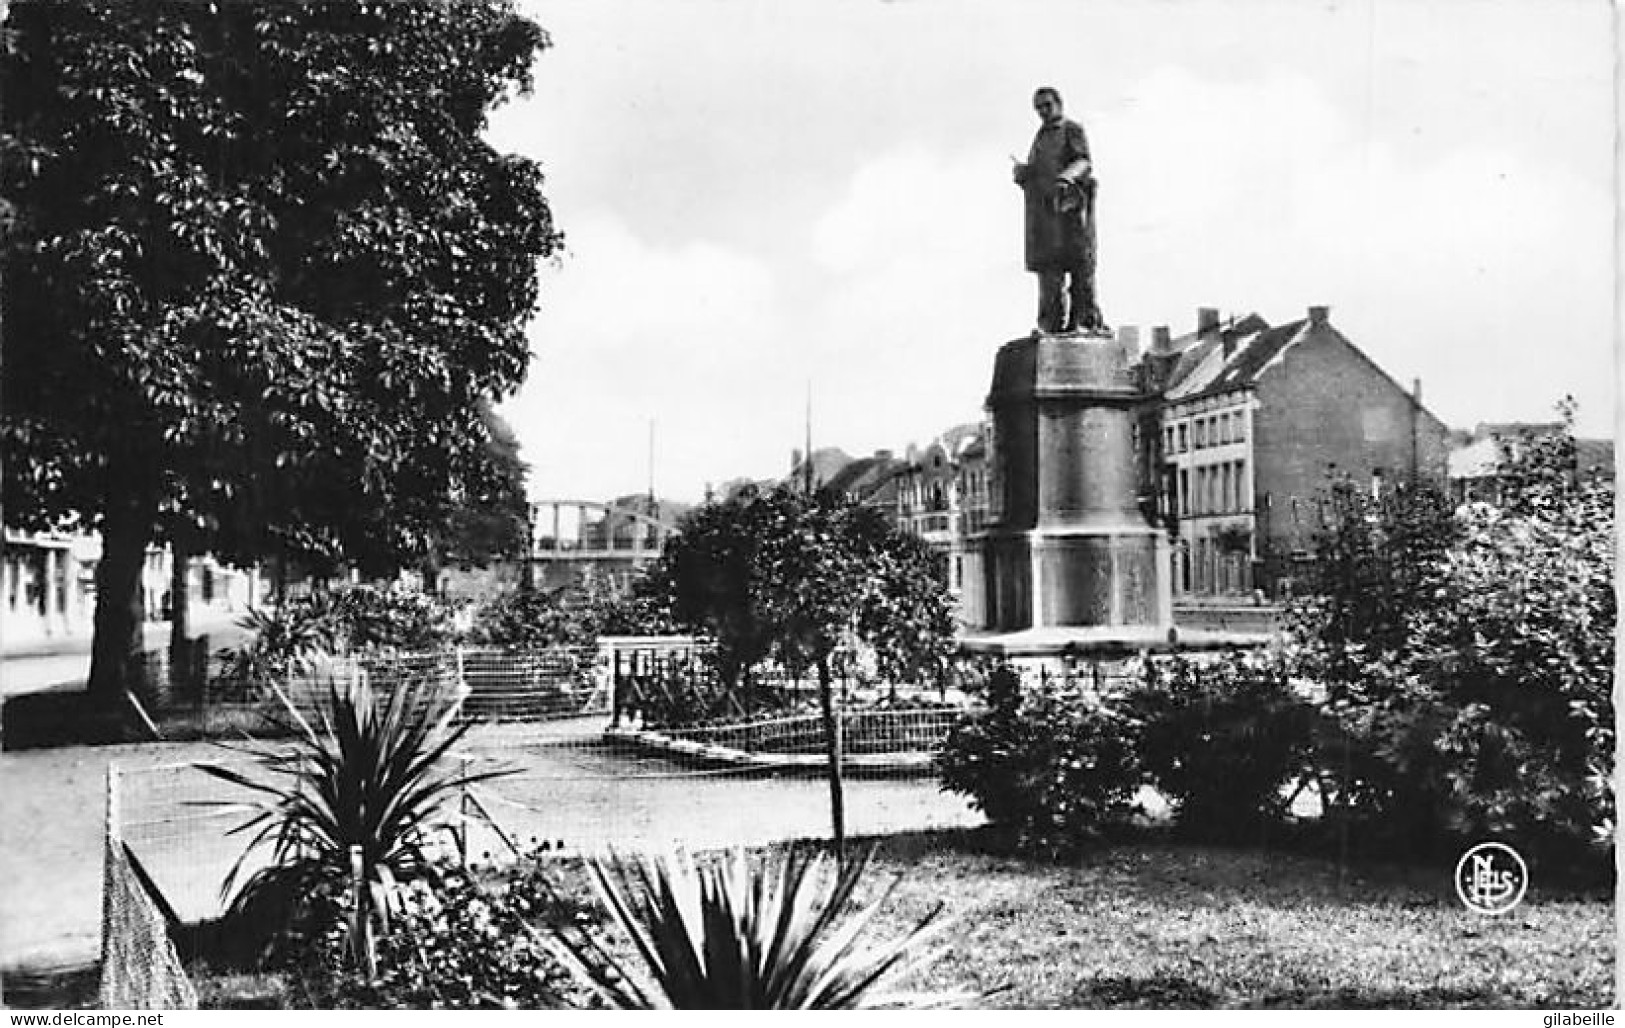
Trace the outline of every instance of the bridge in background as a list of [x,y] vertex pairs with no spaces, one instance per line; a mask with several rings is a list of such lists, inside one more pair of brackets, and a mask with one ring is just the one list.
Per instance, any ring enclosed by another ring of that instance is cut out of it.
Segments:
[[569,499],[549,499],[531,505],[531,537],[528,561],[530,581],[536,588],[555,589],[593,577],[617,588],[626,588],[639,571],[659,557],[667,538],[676,532],[676,517],[662,513],[658,502],[641,500],[637,504]]

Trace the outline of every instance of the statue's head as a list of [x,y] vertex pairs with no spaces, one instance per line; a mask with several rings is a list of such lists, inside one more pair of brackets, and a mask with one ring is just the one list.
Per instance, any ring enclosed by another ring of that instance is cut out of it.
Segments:
[[1036,90],[1033,96],[1033,105],[1042,122],[1047,125],[1059,123],[1063,118],[1063,102],[1060,94],[1054,87],[1042,86]]

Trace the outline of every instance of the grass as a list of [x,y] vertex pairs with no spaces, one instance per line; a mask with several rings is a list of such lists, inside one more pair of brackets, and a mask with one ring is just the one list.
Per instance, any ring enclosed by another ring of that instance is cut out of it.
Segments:
[[1449,867],[1424,869],[1369,865],[1344,870],[1325,858],[1139,841],[1105,847],[1072,864],[1046,864],[976,849],[977,833],[893,838],[878,853],[872,888],[904,872],[890,912],[902,925],[944,897],[965,928],[947,957],[911,984],[923,988],[963,986],[991,994],[987,1005],[1018,1008],[1141,1007],[1593,1007],[1611,1005],[1615,935],[1610,896],[1541,895],[1538,881],[1520,909],[1502,918],[1488,918],[1465,911],[1453,893]]
[[[884,838],[854,902],[869,902],[898,874],[905,877],[874,927],[879,937],[901,933],[942,900],[955,921],[942,940],[949,948],[943,959],[895,984],[905,990],[965,989],[985,995],[982,1006],[1009,1008],[1441,1008],[1603,1007],[1613,1003],[1614,925],[1611,896],[1543,891],[1538,878],[1522,906],[1511,915],[1491,919],[1464,911],[1449,884],[1451,868],[1349,865],[1314,856],[1176,844],[1152,833],[1098,849],[1074,862],[1048,863],[997,851],[986,831],[911,834]],[[270,975],[197,980],[204,1006],[300,1005],[293,990]],[[580,867],[568,866],[555,879],[559,887],[586,892]]]
[[98,1005],[100,978],[99,965],[86,965],[7,969],[0,977],[0,988],[3,992],[3,1005],[13,1009],[45,1009],[68,1010],[95,1009]]

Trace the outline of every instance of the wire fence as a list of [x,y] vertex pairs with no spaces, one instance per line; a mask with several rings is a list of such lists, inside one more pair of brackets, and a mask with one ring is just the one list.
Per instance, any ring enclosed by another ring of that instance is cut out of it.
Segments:
[[[180,688],[168,684],[143,698],[155,716],[190,713],[205,735],[236,727],[252,732],[286,715],[284,700],[302,717],[310,718],[327,703],[331,693],[363,680],[386,697],[398,688],[434,684],[463,694],[462,718],[485,721],[540,721],[609,712],[613,693],[603,653],[594,647],[560,648],[531,651],[460,647],[432,653],[371,653],[317,656],[304,661],[298,669],[270,681],[248,681],[215,671],[203,686]],[[165,654],[150,654],[148,660],[153,682],[168,683]]]
[[[652,747],[674,743],[690,743],[672,750],[678,753],[710,752],[717,757],[774,764],[774,758],[812,756],[821,761],[829,748],[823,715],[810,713],[714,724],[663,728],[630,736]],[[953,725],[964,715],[963,707],[850,710],[841,712],[843,752],[851,758],[877,758],[858,762],[864,767],[917,767],[921,758],[933,757]]]
[[[666,639],[543,652],[458,649],[432,654],[331,658],[286,681],[283,692],[304,716],[311,716],[334,686],[365,678],[383,703],[395,689],[430,680],[461,692],[462,715],[475,721],[450,759],[461,773],[501,771],[502,775],[462,790],[443,826],[427,841],[443,855],[467,861],[504,861],[531,854],[573,854],[682,845],[692,850],[831,836],[823,724],[808,686],[769,668],[762,676],[790,707],[695,724],[650,726],[643,708],[659,686],[687,678],[702,688],[708,673],[703,649],[690,640]],[[968,701],[944,688],[851,688],[841,723],[846,762],[844,831],[851,836],[970,826],[983,820],[963,798],[941,792],[931,772],[934,755]],[[118,831],[176,917],[185,922],[210,921],[225,912],[224,881],[249,841],[239,828],[250,815],[251,792],[184,763],[123,769],[117,779]],[[253,757],[223,750],[212,761],[255,776]],[[270,739],[262,746],[287,747],[290,741]]]
[[125,792],[120,787],[116,768],[109,772],[104,838],[102,944],[99,1002],[104,1009],[197,1009],[198,999],[194,987],[183,970],[168,930],[179,919],[147,872],[122,832],[127,820],[121,806]]

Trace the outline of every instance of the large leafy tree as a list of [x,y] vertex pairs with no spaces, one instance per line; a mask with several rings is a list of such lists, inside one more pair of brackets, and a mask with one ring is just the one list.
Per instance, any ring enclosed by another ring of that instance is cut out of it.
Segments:
[[3,187],[14,214],[4,247],[6,518],[26,528],[72,523],[102,532],[91,691],[115,694],[138,675],[139,575],[145,546],[167,533],[232,560],[297,558],[311,567],[343,560],[380,571],[423,556],[444,529],[457,496],[481,493],[496,477],[483,410],[519,385],[528,359],[523,326],[538,297],[537,262],[559,244],[536,162],[497,153],[481,136],[490,108],[528,83],[546,34],[500,0],[437,4],[83,2],[12,6],[3,73]]
[[486,410],[482,416],[489,438],[486,451],[489,471],[478,480],[467,484],[453,495],[442,536],[430,550],[431,565],[426,579],[434,581],[434,565],[442,561],[464,567],[489,565],[492,561],[523,557],[529,542],[529,517],[525,486],[528,468],[519,455],[519,443],[507,421],[494,411]]

